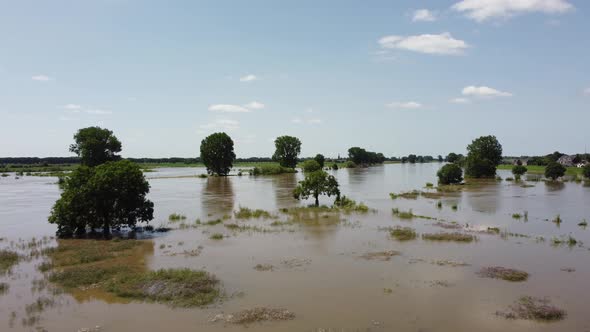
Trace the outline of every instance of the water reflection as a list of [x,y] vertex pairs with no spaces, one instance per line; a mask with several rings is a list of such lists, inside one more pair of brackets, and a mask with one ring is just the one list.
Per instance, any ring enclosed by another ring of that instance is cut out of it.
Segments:
[[297,174],[293,173],[283,174],[279,176],[274,176],[271,181],[272,187],[275,194],[275,200],[277,208],[289,207],[297,205],[297,201],[293,197],[293,191],[297,184]]
[[565,184],[563,182],[559,181],[546,181],[545,183],[545,187],[547,192],[555,192],[563,190],[565,188]]
[[231,177],[209,177],[203,187],[201,197],[203,211],[208,215],[215,216],[222,216],[226,214],[231,214],[234,208],[235,196]]
[[502,186],[500,182],[493,180],[478,180],[476,183],[472,183],[466,187],[463,196],[467,206],[471,206],[474,211],[485,213],[496,213],[501,207],[502,202],[501,195]]

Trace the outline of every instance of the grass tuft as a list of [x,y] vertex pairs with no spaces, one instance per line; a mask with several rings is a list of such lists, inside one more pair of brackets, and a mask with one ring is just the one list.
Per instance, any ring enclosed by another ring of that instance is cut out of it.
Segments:
[[433,233],[423,234],[422,237],[424,240],[439,241],[444,241],[463,242],[468,243],[476,240],[476,237],[472,235],[455,232],[453,233],[440,232],[438,233]]
[[390,235],[394,238],[400,241],[406,241],[416,239],[417,235],[414,229],[409,227],[397,227],[391,230],[390,231]]

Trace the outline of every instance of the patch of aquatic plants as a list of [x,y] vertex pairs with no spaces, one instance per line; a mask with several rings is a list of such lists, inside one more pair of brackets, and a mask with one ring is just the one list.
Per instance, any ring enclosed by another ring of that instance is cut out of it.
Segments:
[[412,211],[412,209],[411,209],[407,211],[402,211],[397,208],[393,208],[392,211],[393,215],[394,215],[401,219],[411,219],[415,217],[415,216]]
[[457,232],[450,233],[442,232],[437,233],[431,233],[423,234],[422,237],[425,240],[435,241],[458,242],[468,243],[476,240],[476,237],[474,235],[461,233]]
[[174,222],[184,220],[186,219],[186,216],[176,213],[171,213],[168,218],[169,220]]
[[407,227],[396,227],[390,230],[390,235],[394,238],[400,241],[406,241],[415,239],[417,236],[417,234],[413,228]]
[[240,207],[238,211],[234,211],[234,216],[238,219],[262,218],[266,219],[268,218],[272,218],[272,215],[267,211],[260,209],[253,210],[249,208],[245,207]]
[[369,252],[364,254],[358,257],[368,260],[371,260],[388,261],[394,256],[400,255],[400,252],[396,251],[380,251],[376,252]]
[[555,246],[568,245],[566,246],[573,247],[577,245],[582,243],[570,235],[566,235],[568,236],[557,237],[553,237],[551,240],[551,244]]
[[[204,305],[212,302],[220,294],[217,286],[218,282],[214,277],[203,271],[195,271],[186,269],[150,271],[146,270],[144,255],[153,251],[153,243],[149,241],[123,240],[117,241],[73,240],[60,240],[58,247],[45,251],[51,261],[51,272],[48,277],[50,281],[70,291],[85,291],[90,289],[123,298],[159,302],[174,306],[188,307]],[[104,258],[96,258],[96,252],[101,252]]]
[[296,173],[297,171],[293,168],[291,168],[283,167],[277,164],[262,164],[262,165],[252,168],[249,172],[250,175],[275,175],[287,173]]
[[354,212],[359,213],[366,213],[370,210],[368,206],[361,202],[362,203],[357,203],[356,201],[349,198],[345,196],[343,196],[338,200],[336,200],[333,207],[338,209],[346,213]]
[[210,220],[204,223],[203,224],[203,225],[212,226],[217,225],[222,223],[222,220],[220,219],[213,219],[215,220]]
[[9,288],[9,284],[4,282],[0,282],[0,296],[6,294],[8,292]]
[[17,252],[9,250],[0,250],[0,275],[8,273],[12,268],[14,265],[18,264],[18,263],[21,258]]
[[524,296],[517,300],[514,304],[510,306],[508,312],[497,312],[498,315],[510,319],[520,319],[546,321],[555,321],[564,319],[567,316],[566,311],[559,308],[551,304],[550,300],[545,298],[539,298],[528,296]]
[[389,194],[391,199],[403,198],[408,199],[417,199],[420,194],[420,192],[416,190],[408,192],[402,192],[397,194],[395,193],[391,193]]
[[551,221],[554,223],[559,226],[562,222],[563,221],[560,216],[559,214]]
[[219,322],[219,321],[232,324],[249,324],[266,321],[280,321],[291,320],[295,318],[295,314],[285,309],[279,309],[260,307],[255,307],[257,308],[243,310],[232,314],[217,314],[210,322]]
[[507,268],[499,266],[493,266],[491,267],[485,267],[480,270],[477,274],[481,277],[489,278],[498,279],[515,282],[526,281],[530,275],[527,272],[515,269]]
[[585,227],[589,224],[587,223],[586,219],[583,219],[579,224],[578,222],[578,226]]
[[213,240],[222,240],[224,237],[224,235],[220,233],[213,233],[209,238]]

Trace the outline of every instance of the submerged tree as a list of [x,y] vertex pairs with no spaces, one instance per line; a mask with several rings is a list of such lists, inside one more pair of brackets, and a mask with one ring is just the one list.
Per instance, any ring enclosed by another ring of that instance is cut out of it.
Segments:
[[121,151],[121,142],[114,136],[112,131],[98,127],[88,127],[79,130],[74,136],[75,143],[70,146],[70,151],[77,154],[81,159],[81,164],[87,166],[93,167],[109,161],[119,160],[121,158],[116,154]]
[[81,166],[73,171],[62,184],[63,193],[52,209],[48,222],[58,224],[57,236],[62,237],[84,234],[88,230],[93,231],[97,228],[101,228],[105,237],[109,236],[112,228],[117,229],[124,226],[133,227],[139,222],[147,222],[153,219],[153,203],[146,198],[149,188],[149,184],[145,178],[139,166],[127,160],[110,162],[94,167]]
[[550,179],[555,180],[565,175],[566,169],[564,166],[556,162],[551,161],[553,162],[549,162],[545,169],[545,177]]
[[461,167],[454,163],[450,163],[443,166],[437,173],[439,179],[439,183],[444,185],[461,183],[463,179],[462,175],[463,173]]
[[280,136],[275,139],[275,146],[276,150],[272,157],[272,159],[279,162],[282,167],[296,168],[297,162],[297,158],[301,151],[301,142],[298,138],[291,136]]
[[323,168],[325,163],[325,157],[321,154],[317,154],[314,158],[314,159],[320,166],[320,168]]
[[584,166],[582,171],[583,175],[586,179],[590,179],[590,163],[589,163]]
[[527,167],[522,165],[522,163],[519,165],[514,165],[512,169],[512,172],[516,179],[519,180],[521,176],[525,174],[528,170]]
[[338,183],[334,176],[328,174],[322,170],[317,171],[306,174],[305,179],[299,182],[299,184],[294,191],[294,197],[297,199],[307,199],[312,196],[315,200],[315,206],[319,206],[319,195],[335,196],[338,200],[340,192]]
[[476,178],[487,177],[491,177],[495,176],[497,167],[500,163],[502,159],[502,147],[495,136],[483,136],[476,139],[467,147],[468,153],[466,160],[466,168],[465,172],[467,176]]
[[200,158],[206,167],[209,174],[215,174],[223,176],[229,174],[236,156],[234,152],[234,144],[231,138],[224,132],[212,134],[202,140],[200,148]]

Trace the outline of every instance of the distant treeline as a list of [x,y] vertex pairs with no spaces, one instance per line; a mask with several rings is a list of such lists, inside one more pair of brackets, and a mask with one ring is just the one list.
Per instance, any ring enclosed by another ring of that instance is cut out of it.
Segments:
[[[0,167],[5,167],[9,165],[32,165],[37,166],[60,165],[65,165],[80,164],[80,157],[47,157],[43,158],[35,157],[2,157],[0,160]],[[194,164],[201,162],[200,158],[188,158],[173,157],[169,158],[124,158],[136,163],[153,164],[175,163]],[[248,158],[237,158],[235,162],[269,162],[273,160],[269,157],[252,157]]]

